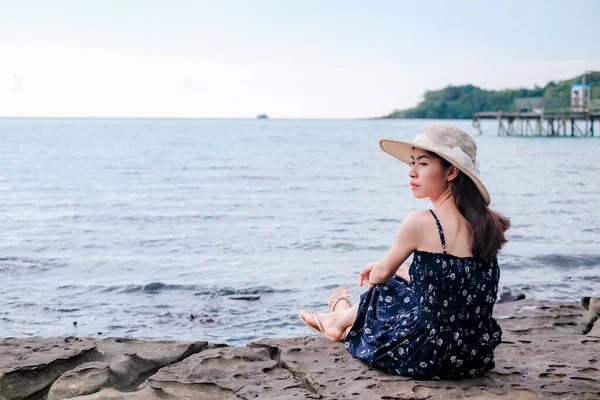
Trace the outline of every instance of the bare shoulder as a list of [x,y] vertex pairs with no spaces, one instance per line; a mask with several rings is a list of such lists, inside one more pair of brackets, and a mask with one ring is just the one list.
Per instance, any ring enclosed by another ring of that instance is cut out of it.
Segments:
[[413,224],[422,224],[422,223],[427,221],[431,218],[431,214],[429,210],[425,209],[421,210],[418,210],[414,211],[407,215],[407,216],[403,222],[403,223],[406,222],[412,225]]
[[409,231],[416,234],[421,232],[424,225],[431,217],[429,210],[418,210],[412,212],[406,216],[401,225],[401,229]]

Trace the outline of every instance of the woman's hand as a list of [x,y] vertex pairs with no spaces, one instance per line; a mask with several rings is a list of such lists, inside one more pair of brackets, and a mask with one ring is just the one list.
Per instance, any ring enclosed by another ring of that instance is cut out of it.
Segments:
[[372,262],[368,264],[367,264],[359,274],[359,286],[363,286],[363,282],[367,287],[369,289],[370,289],[374,286],[369,282],[369,277],[371,272],[375,266],[377,262]]

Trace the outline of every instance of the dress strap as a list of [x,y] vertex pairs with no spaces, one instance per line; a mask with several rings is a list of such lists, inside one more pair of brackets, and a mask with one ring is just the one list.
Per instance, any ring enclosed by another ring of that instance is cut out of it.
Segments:
[[443,252],[443,254],[447,254],[446,248],[446,244],[445,239],[443,232],[442,227],[439,220],[433,210],[429,210],[436,222],[438,229],[442,246]]

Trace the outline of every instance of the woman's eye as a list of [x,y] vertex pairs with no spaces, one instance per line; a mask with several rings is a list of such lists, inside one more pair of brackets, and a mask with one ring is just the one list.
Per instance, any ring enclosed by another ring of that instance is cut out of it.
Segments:
[[420,163],[420,165],[424,166],[428,165],[425,163]]
[[410,167],[411,165],[411,167],[415,165],[414,161],[413,163],[412,161],[409,165]]

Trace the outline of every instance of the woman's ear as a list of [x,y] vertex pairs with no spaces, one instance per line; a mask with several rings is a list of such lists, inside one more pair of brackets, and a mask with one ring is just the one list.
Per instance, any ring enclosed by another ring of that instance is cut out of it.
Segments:
[[459,174],[459,170],[457,167],[453,166],[451,166],[449,170],[447,178],[448,182],[450,182],[455,179],[458,175]]

